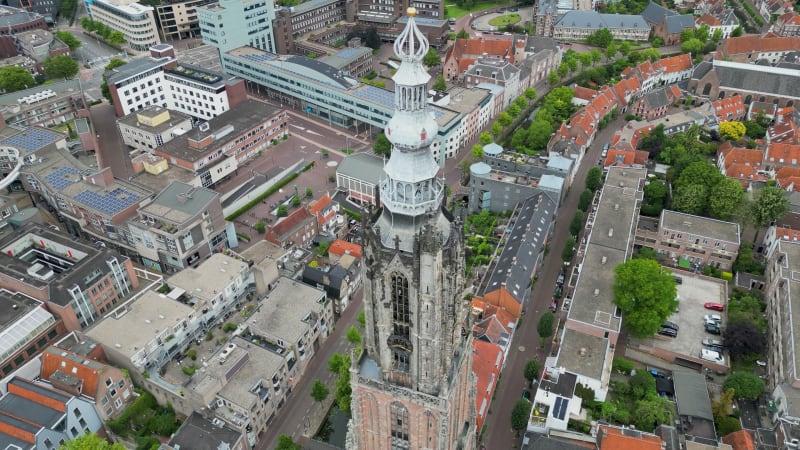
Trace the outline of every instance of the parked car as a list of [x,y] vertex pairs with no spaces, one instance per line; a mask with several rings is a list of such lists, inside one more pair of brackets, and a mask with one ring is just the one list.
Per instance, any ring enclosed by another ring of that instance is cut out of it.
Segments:
[[670,328],[675,330],[676,331],[680,330],[679,329],[679,327],[676,323],[669,321],[665,321],[663,325],[661,326],[664,328]]
[[702,344],[706,346],[716,346],[723,347],[723,342],[719,340],[711,338],[703,338],[702,340]]
[[671,328],[664,327],[657,333],[664,336],[672,337],[676,337],[677,336],[677,332],[675,329]]
[[720,329],[719,324],[712,321],[713,322],[706,322],[705,325],[705,331],[712,334],[718,335],[722,334]]
[[450,25],[455,25],[456,23],[456,19],[454,18],[450,18],[448,21]]
[[707,321],[714,321],[718,323],[721,322],[721,316],[717,314],[709,314],[704,316],[704,320]]
[[768,364],[764,361],[762,360],[758,360],[757,359],[756,364],[761,367],[766,367],[767,365]]
[[522,395],[523,398],[530,401],[531,397],[531,393],[530,391],[526,389],[527,390],[523,390]]
[[703,308],[717,311],[721,311],[720,312],[724,310],[724,305],[723,305],[719,303],[710,302],[706,302]]
[[720,364],[724,364],[725,360],[724,356],[723,356],[718,352],[713,350],[705,349],[700,350],[700,358],[704,360],[714,362]]
[[673,278],[677,285],[678,284],[682,284],[682,278],[678,276],[673,276]]
[[507,9],[509,10],[507,11],[512,12],[517,12],[519,9],[516,7],[511,7]]
[[558,303],[556,299],[553,299],[550,306],[550,310],[553,312],[555,312],[557,311]]

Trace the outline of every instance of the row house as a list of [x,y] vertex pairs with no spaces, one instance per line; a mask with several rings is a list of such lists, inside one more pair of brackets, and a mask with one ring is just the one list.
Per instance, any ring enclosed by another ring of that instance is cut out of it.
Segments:
[[716,117],[717,122],[730,121],[740,121],[744,119],[747,111],[741,96],[737,95],[733,95],[729,97],[717,100],[711,103],[711,106]]
[[127,299],[139,286],[139,281],[130,259],[108,248],[90,245],[45,227],[29,224],[0,240],[2,251],[0,255],[0,288],[24,294],[45,304],[47,311],[61,321],[66,330],[73,331],[87,328]]
[[773,120],[773,124],[769,126],[765,137],[768,142],[772,142],[792,144],[800,144],[800,127],[797,125],[800,124],[800,112],[793,106],[789,106],[777,110]]
[[40,378],[50,383],[53,387],[77,396],[92,400],[101,419],[105,421],[113,419],[119,416],[135,398],[133,385],[130,378],[121,369],[59,346],[50,346],[42,353]]
[[301,247],[310,242],[316,237],[319,232],[319,224],[315,215],[313,215],[305,205],[301,206],[269,227],[266,232],[264,239],[283,248],[297,247]]
[[740,26],[739,20],[736,16],[733,9],[726,9],[717,14],[706,13],[695,19],[696,28],[699,28],[703,26],[708,26],[710,36],[713,36],[719,29],[722,39],[726,39],[730,38],[734,30]]
[[[472,330],[473,338],[473,342],[484,342],[496,345],[501,349],[504,361],[508,357],[518,319],[505,309],[489,302],[484,301],[480,299],[474,299],[471,303],[471,311],[473,327]],[[503,362],[501,368],[505,367]]]
[[800,14],[793,10],[779,16],[772,28],[773,32],[781,36],[800,36]]
[[737,62],[752,63],[761,59],[765,59],[773,63],[780,61],[788,53],[797,51],[800,46],[800,36],[780,36],[774,33],[769,33],[764,35],[746,35],[738,37],[732,37],[725,40],[720,44],[719,49],[722,57],[733,62]]
[[800,168],[796,167],[782,167],[775,171],[775,175],[774,177],[780,187],[788,192],[795,192],[795,190],[800,191]]
[[[550,236],[550,229],[557,205],[546,193],[539,193],[520,203],[513,214],[516,218],[513,228],[508,232],[506,242],[499,257],[495,259],[487,270],[487,274],[481,284],[480,295],[475,297],[505,310],[515,318],[519,318],[530,294],[530,285],[542,262],[545,248]],[[530,224],[539,224],[535,228]]]
[[64,334],[64,328],[63,323],[47,310],[43,302],[18,292],[12,292],[0,288],[0,307],[4,312],[0,317],[0,377],[6,377],[32,359],[60,336]]
[[627,112],[628,107],[632,99],[637,96],[641,90],[641,84],[638,77],[632,77],[628,78],[624,78],[616,83],[612,88],[617,99],[619,111],[621,113]]
[[666,114],[670,106],[679,100],[681,96],[680,90],[677,86],[673,85],[672,86],[660,88],[647,93],[640,97],[632,106],[630,111],[634,114],[647,120],[652,120]]
[[707,218],[664,209],[656,227],[641,225],[637,226],[635,238],[635,245],[653,248],[657,253],[664,255],[672,260],[674,264],[680,264],[679,260],[687,260],[693,269],[702,270],[706,265],[725,271],[731,271],[733,264],[737,257],[740,244],[740,224]]
[[678,83],[679,82],[690,78],[692,74],[693,63],[689,54],[681,54],[671,57],[663,58],[655,62],[645,61],[634,67],[625,69],[622,73],[624,78],[638,78],[640,83],[639,93],[646,93],[658,86]]
[[764,156],[763,165],[765,170],[776,170],[782,167],[800,167],[800,145],[780,143],[769,143],[764,152]]
[[475,379],[475,384],[476,432],[480,434],[486,418],[490,411],[491,405],[495,391],[499,382],[501,371],[505,362],[503,351],[498,345],[485,341],[473,339],[472,344],[472,369]]
[[126,239],[128,245],[134,248],[140,263],[151,270],[169,274],[183,270],[207,259],[210,255],[238,245],[234,225],[224,219],[222,207],[219,193],[209,189],[196,187],[179,181],[173,181],[146,205],[138,209],[136,216],[128,221]]
[[167,443],[162,443],[158,450],[203,449],[249,450],[250,447],[244,433],[222,420],[205,411],[193,411],[183,422],[178,430],[171,435]]
[[503,108],[509,107],[510,103],[522,94],[522,87],[520,78],[521,70],[508,61],[480,58],[471,64],[464,74],[464,82],[466,87],[474,87],[483,84],[494,84],[503,87],[505,92],[504,99]]
[[479,59],[505,61],[514,64],[516,55],[514,49],[514,41],[510,39],[484,39],[460,38],[455,40],[454,44],[448,48],[443,59],[443,72],[446,80],[455,80],[461,78],[469,68],[473,64]]
[[309,203],[308,208],[310,213],[316,217],[320,233],[334,235],[334,232],[338,225],[343,225],[337,223],[337,215],[339,212],[339,204],[332,199],[327,193],[320,198]]
[[699,0],[695,2],[694,9],[694,15],[698,17],[708,14],[717,15],[722,13],[725,9],[726,5],[724,0]]
[[165,159],[168,163],[193,172],[203,187],[212,186],[233,173],[239,166],[288,134],[288,116],[284,110],[255,100],[246,100],[234,108],[159,147],[154,149],[154,154]]
[[792,1],[788,0],[758,0],[755,5],[764,20],[770,23],[772,22],[772,16],[780,16],[793,10],[794,5]]
[[461,120],[457,134],[462,141],[460,145],[476,140],[480,132],[488,127],[490,121],[495,115],[495,102],[493,91],[482,86],[478,86],[471,88],[467,88],[460,86],[454,86],[445,92],[437,92],[428,99],[428,103],[446,108],[461,114]]
[[45,383],[27,380],[20,377],[15,377],[8,382],[6,392],[0,399],[0,414],[3,424],[0,428],[0,441],[9,448],[20,449],[55,449],[85,434],[95,434],[106,436],[103,423],[92,403],[85,399],[53,388]]
[[295,53],[295,40],[305,34],[322,31],[348,20],[347,15],[346,0],[325,0],[314,2],[307,2],[292,6],[278,9],[275,13],[275,17],[272,23],[276,49],[278,54],[288,54]]
[[721,144],[718,149],[717,158],[717,166],[722,174],[727,177],[735,179],[741,183],[746,190],[750,190],[754,182],[765,182],[775,174],[764,169],[762,165],[764,155],[763,150],[757,149],[748,149],[734,146],[729,140]]

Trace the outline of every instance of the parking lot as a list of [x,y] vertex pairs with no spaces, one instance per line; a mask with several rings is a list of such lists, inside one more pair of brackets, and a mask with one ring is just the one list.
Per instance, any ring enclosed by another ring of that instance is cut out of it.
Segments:
[[[679,330],[675,338],[658,335],[648,340],[650,345],[677,354],[681,354],[696,358],[699,356],[703,338],[713,338],[721,341],[721,335],[715,335],[705,331],[703,320],[703,316],[709,314],[718,314],[722,316],[721,327],[724,331],[726,317],[724,312],[712,311],[704,308],[704,303],[713,302],[727,304],[727,294],[724,282],[682,273],[674,273],[682,279],[682,283],[677,285],[677,290],[680,300],[679,312],[675,313],[668,319],[679,326]],[[725,365],[730,364],[726,355]]]

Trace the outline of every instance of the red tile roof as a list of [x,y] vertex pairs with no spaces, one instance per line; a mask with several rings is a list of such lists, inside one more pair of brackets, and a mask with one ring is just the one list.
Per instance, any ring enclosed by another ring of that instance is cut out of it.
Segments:
[[305,206],[302,206],[291,213],[281,221],[271,226],[267,232],[267,236],[273,235],[276,239],[270,242],[272,242],[281,241],[280,240],[306,221],[314,217]]
[[743,119],[746,113],[746,109],[742,99],[739,95],[734,95],[732,96],[712,102],[712,107],[718,120],[722,121]]
[[604,165],[606,167],[613,166],[619,166],[644,165],[649,157],[649,153],[647,151],[639,150],[625,150],[617,148],[612,148],[608,151]]
[[598,94],[596,90],[591,89],[580,86],[576,86],[573,90],[573,98],[575,98],[587,101],[587,102],[591,100],[594,95]]
[[766,150],[765,163],[770,164],[787,164],[796,165],[800,163],[800,145],[781,143],[770,143]]
[[488,342],[477,340],[473,340],[473,359],[472,370],[476,377],[476,408],[477,416],[476,425],[479,433],[488,413],[503,363],[503,350],[498,346]]
[[724,165],[727,169],[732,164],[739,164],[751,166],[757,169],[760,169],[764,155],[762,151],[755,149],[748,149],[739,147],[727,146],[723,143],[718,150],[718,154],[724,159]]
[[786,52],[796,50],[800,47],[800,37],[796,36],[791,36],[785,37],[781,36],[769,35],[762,36],[753,34],[755,35],[746,35],[738,37],[734,37],[724,40],[720,48],[725,56],[755,52]]
[[754,450],[756,449],[753,438],[749,431],[745,430],[740,430],[722,437],[723,442],[731,446],[733,450]]
[[643,433],[636,437],[636,435],[624,435],[619,427],[604,426],[601,425],[598,437],[598,450],[661,450],[662,440],[657,436],[647,433]]
[[780,227],[776,227],[775,238],[780,240],[789,241],[796,241],[800,240],[800,230],[796,230],[788,228]]
[[665,73],[673,73],[691,69],[693,66],[690,54],[681,54],[679,55],[660,59],[656,64],[661,68],[663,68]]
[[694,20],[698,28],[703,25],[708,25],[709,27],[718,26],[722,25],[718,18],[710,14],[706,14]]
[[780,16],[777,20],[775,24],[781,25],[785,25],[789,24],[796,25],[800,25],[800,14],[794,11],[790,11]]
[[514,54],[513,41],[509,40],[458,39],[457,39],[455,43],[448,51],[445,60],[455,59],[458,63],[459,73],[463,73],[472,64],[480,57],[485,54],[491,57],[495,57],[501,59],[507,59],[510,63],[514,63]]
[[362,258],[362,249],[361,245],[338,239],[332,242],[329,248],[329,254],[339,255],[339,256],[343,255],[348,254],[356,258]]
[[791,186],[795,185],[799,187],[796,183],[800,178],[800,168],[794,167],[787,167],[782,167],[776,170],[775,178],[778,183],[783,189],[787,189]]

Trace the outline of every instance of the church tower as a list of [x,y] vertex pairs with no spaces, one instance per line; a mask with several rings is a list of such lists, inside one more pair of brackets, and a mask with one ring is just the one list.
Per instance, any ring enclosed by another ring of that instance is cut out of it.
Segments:
[[348,435],[348,450],[405,449],[469,450],[475,448],[475,396],[471,362],[472,358],[465,287],[463,224],[444,208],[444,182],[436,177],[439,167],[429,148],[438,134],[438,126],[427,104],[427,84],[430,77],[421,63],[430,46],[415,23],[416,9],[408,8],[408,24],[393,45],[401,63],[395,75],[395,111],[384,132],[392,145],[391,157],[384,167],[385,177],[380,184],[381,208],[368,218],[364,227],[364,294],[366,325],[364,349],[351,368],[352,418]]

